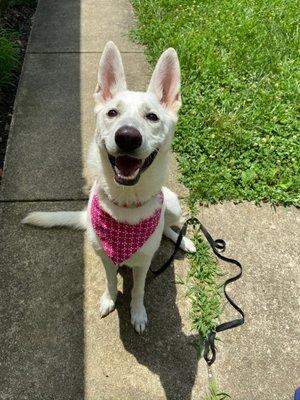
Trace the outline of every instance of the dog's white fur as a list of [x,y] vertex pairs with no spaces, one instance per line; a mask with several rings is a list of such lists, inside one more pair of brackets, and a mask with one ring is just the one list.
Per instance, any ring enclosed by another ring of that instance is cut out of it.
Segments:
[[[163,186],[166,176],[171,143],[177,119],[177,113],[181,105],[180,94],[180,70],[176,51],[170,48],[162,54],[154,70],[147,92],[135,92],[127,90],[121,56],[116,46],[110,41],[105,47],[99,66],[98,81],[95,94],[96,130],[94,140],[91,145],[88,164],[95,183],[91,192],[97,192],[103,208],[118,221],[133,224],[152,215],[154,211],[159,205],[157,195],[162,189],[164,196],[163,208],[159,224],[154,233],[139,250],[124,263],[133,268],[134,285],[132,290],[131,311],[131,322],[138,333],[143,332],[147,323],[147,316],[144,304],[144,294],[145,278],[153,257],[160,244],[163,233],[174,242],[179,235],[170,227],[179,224],[181,210],[177,196],[167,188]],[[88,209],[80,212],[32,212],[21,222],[43,227],[64,226],[87,230],[87,235],[97,253],[101,258],[106,271],[107,286],[100,300],[100,312],[102,317],[114,310],[117,293],[117,268],[103,251],[99,240],[92,227],[89,210],[90,206],[89,200]],[[142,144],[135,152],[135,157],[145,160],[155,149],[159,149],[156,157],[150,167],[142,173],[138,182],[132,186],[119,185],[114,179],[115,173],[109,161],[107,152],[114,156],[118,154],[118,148],[115,141],[115,131],[126,124],[137,128],[142,136]],[[181,246],[182,250],[194,252],[195,248],[192,242],[184,236]],[[159,117],[159,121],[151,121],[144,117],[149,113],[154,113]],[[138,202],[142,203],[141,207],[123,208],[120,204],[134,204]],[[119,110],[115,118],[108,117],[107,112],[111,109]]]

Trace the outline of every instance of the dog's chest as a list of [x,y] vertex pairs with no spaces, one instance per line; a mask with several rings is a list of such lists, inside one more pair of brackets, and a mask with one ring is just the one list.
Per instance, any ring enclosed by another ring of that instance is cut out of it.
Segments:
[[[150,217],[142,220],[135,224],[131,224],[124,222],[120,222],[115,219],[101,207],[98,196],[94,193],[92,198],[90,210],[90,217],[93,229],[101,242],[102,247],[107,256],[116,264],[120,264],[127,260],[141,248],[154,232],[158,225],[161,217],[162,207],[157,208]],[[163,201],[163,198],[161,194],[161,205]]]

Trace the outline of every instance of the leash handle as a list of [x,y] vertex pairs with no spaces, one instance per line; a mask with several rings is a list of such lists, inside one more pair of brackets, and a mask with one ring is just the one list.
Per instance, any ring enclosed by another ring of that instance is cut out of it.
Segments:
[[240,314],[241,318],[236,319],[222,323],[216,326],[214,331],[210,331],[204,342],[204,351],[203,356],[206,362],[209,367],[213,364],[216,358],[216,349],[215,345],[216,333],[220,332],[240,326],[244,324],[245,318],[243,310],[233,301],[227,292],[226,289],[229,284],[239,279],[242,275],[242,266],[240,262],[234,259],[225,257],[224,255],[220,254],[226,250],[226,242],[222,239],[218,239],[214,240],[203,224],[195,217],[190,217],[184,224],[179,233],[173,253],[168,260],[164,263],[162,267],[157,270],[150,269],[152,273],[156,276],[160,275],[163,272],[169,267],[174,259],[178,249],[179,249],[182,238],[185,235],[188,225],[193,225],[195,229],[196,224],[204,235],[216,256],[223,261],[233,264],[239,267],[240,270],[238,274],[226,280],[223,286],[223,291],[227,300],[234,309]]

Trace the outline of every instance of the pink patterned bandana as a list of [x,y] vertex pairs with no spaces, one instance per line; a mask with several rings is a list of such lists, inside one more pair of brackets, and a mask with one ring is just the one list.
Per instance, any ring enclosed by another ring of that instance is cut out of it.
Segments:
[[[119,222],[101,208],[98,197],[95,193],[92,198],[91,209],[91,219],[94,230],[101,242],[103,249],[109,258],[116,264],[122,263],[131,257],[138,249],[142,247],[155,230],[159,222],[161,214],[161,207],[156,209],[151,216],[135,224]],[[162,204],[163,201],[163,194],[159,193],[159,198]]]

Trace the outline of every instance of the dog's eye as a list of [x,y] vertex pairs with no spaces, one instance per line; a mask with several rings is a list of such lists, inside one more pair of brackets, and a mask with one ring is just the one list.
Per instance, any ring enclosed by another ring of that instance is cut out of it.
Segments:
[[118,115],[118,111],[116,109],[112,109],[108,111],[107,114],[108,116],[112,118],[117,116]]
[[156,122],[159,120],[158,116],[154,113],[148,113],[146,116],[147,119],[151,121]]

